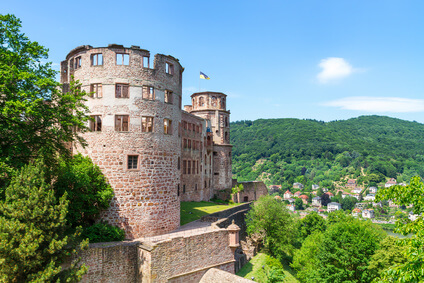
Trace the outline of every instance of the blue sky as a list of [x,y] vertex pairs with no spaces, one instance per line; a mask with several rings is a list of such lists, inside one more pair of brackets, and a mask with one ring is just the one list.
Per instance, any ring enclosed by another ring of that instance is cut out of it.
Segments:
[[78,1],[25,1],[16,0],[2,2],[1,13],[13,13],[22,20],[23,30],[30,39],[38,42],[50,49],[50,59],[56,68],[70,50],[79,45],[106,46],[111,42],[127,46],[138,45],[154,54],[158,53],[169,54],[179,59],[185,70],[183,77],[183,104],[190,103],[189,95],[199,90],[199,71],[204,72],[212,79],[200,81],[200,90],[222,91],[228,95],[228,107],[231,111],[233,120],[252,120],[262,118],[308,118],[327,121],[374,114],[383,115],[424,123],[424,1],[392,0],[250,1],[170,1]]

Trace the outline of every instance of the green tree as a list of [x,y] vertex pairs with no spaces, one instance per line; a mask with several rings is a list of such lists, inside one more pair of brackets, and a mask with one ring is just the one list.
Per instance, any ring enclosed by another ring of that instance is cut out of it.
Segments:
[[391,236],[389,236],[380,242],[380,249],[376,251],[372,257],[370,262],[368,268],[372,274],[376,277],[383,275],[383,272],[387,272],[387,271],[391,266],[403,264],[406,262],[407,247],[403,246],[399,243],[399,240]]
[[357,204],[357,199],[353,197],[347,196],[346,197],[341,199],[341,205],[343,210],[352,210],[355,206],[356,202]]
[[[80,268],[73,264],[66,272],[62,272],[61,265],[66,257],[74,253],[76,244],[74,240],[79,231],[74,235],[64,235],[66,228],[66,216],[69,202],[66,198],[66,194],[57,200],[51,187],[45,180],[42,161],[35,165],[31,164],[23,167],[12,179],[10,184],[6,189],[4,201],[0,201],[0,281],[5,282],[52,282],[60,279],[74,281],[80,279],[87,269],[83,264]],[[83,248],[88,243],[82,242],[79,246]]]
[[320,282],[319,269],[317,268],[319,264],[319,260],[317,256],[320,247],[322,243],[323,237],[323,233],[319,231],[316,231],[306,238],[302,245],[302,247],[294,253],[293,261],[290,266],[297,272],[296,277],[302,282],[311,283]]
[[345,221],[339,221],[328,227],[324,233],[322,243],[318,252],[319,266],[319,272],[322,279],[317,282],[369,282],[374,278],[368,268],[368,264],[375,251],[379,249],[379,243],[385,236],[385,232],[379,227],[368,221],[362,221],[349,216],[345,218]]
[[326,227],[326,222],[323,217],[319,216],[317,212],[313,212],[307,215],[299,221],[299,236],[301,240],[302,241],[303,241],[311,234],[317,231],[321,232],[325,231]]
[[[406,256],[407,262],[393,266],[385,273],[381,277],[384,281],[409,282],[421,282],[423,277],[424,263],[424,252],[423,248],[424,244],[424,222],[422,217],[419,218],[413,222],[409,221],[398,220],[396,223],[396,229],[393,231],[406,235],[412,233],[412,237],[400,240],[400,244],[406,247],[407,251]],[[402,206],[413,204],[413,214],[420,214],[424,212],[424,184],[418,176],[416,177],[412,177],[408,186],[400,186],[398,185],[387,188],[382,188],[377,192],[376,201],[392,199],[395,204]]]
[[246,219],[247,231],[249,235],[255,234],[260,234],[262,237],[262,242],[265,248],[274,256],[279,259],[281,259],[292,252],[293,248],[292,244],[293,244],[296,238],[297,229],[295,220],[286,207],[282,202],[276,200],[271,196],[263,196],[253,204],[251,209],[248,213]]
[[302,199],[298,198],[296,198],[294,203],[295,205],[295,209],[298,210],[302,210],[304,209],[303,204],[303,203]]
[[81,226],[86,227],[94,224],[101,211],[109,207],[109,203],[113,196],[113,190],[102,173],[99,167],[93,163],[89,157],[83,157],[80,153],[69,160],[63,159],[59,162],[58,174],[54,186],[57,196],[61,196],[66,193],[70,202],[69,207],[69,212],[66,218],[73,227]]
[[58,84],[55,80],[56,71],[51,69],[51,63],[42,63],[48,56],[48,50],[36,42],[31,41],[20,31],[21,21],[12,15],[0,15],[0,162],[15,168],[18,168],[40,155],[52,166],[57,153],[69,157],[68,142],[84,142],[75,131],[76,127],[82,132],[87,130],[84,122],[89,119],[86,115],[87,108],[83,103],[86,93],[79,90],[76,81],[72,83],[69,92],[62,92]]

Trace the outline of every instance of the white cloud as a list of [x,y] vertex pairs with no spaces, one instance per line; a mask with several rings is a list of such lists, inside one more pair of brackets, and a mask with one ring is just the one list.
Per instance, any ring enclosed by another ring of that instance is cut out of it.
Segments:
[[418,112],[424,112],[424,99],[414,99],[394,97],[349,97],[323,103],[325,104],[322,105],[336,107],[343,109],[350,110],[364,111],[369,112],[391,112],[395,113]]
[[322,68],[321,72],[317,75],[317,79],[318,79],[320,83],[326,83],[346,77],[352,74],[355,70],[344,58],[329,57],[320,61],[319,67]]

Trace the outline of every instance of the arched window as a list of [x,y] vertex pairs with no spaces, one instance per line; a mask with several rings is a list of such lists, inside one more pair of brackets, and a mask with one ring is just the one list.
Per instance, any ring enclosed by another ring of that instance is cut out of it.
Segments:
[[221,98],[221,109],[225,109],[226,105],[225,107],[225,98],[223,98],[225,97]]
[[217,105],[217,98],[213,96],[211,99],[211,105],[212,107],[216,107]]
[[199,97],[199,104],[197,105],[201,106],[199,107],[204,106],[204,98],[203,97]]

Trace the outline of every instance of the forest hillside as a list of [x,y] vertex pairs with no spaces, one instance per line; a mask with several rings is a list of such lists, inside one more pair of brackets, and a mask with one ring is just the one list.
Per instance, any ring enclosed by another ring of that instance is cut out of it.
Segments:
[[364,186],[381,184],[389,178],[395,178],[399,182],[409,182],[410,177],[417,175],[424,176],[424,124],[382,116],[362,116],[352,119],[327,122],[312,120],[288,119],[261,119],[254,121],[239,121],[231,123],[231,142],[233,146],[233,174],[239,181],[256,180],[263,180],[267,185],[274,184],[288,187],[295,182],[300,182],[307,186],[317,183],[321,186],[332,187],[345,184],[348,178],[356,178],[359,185]]

